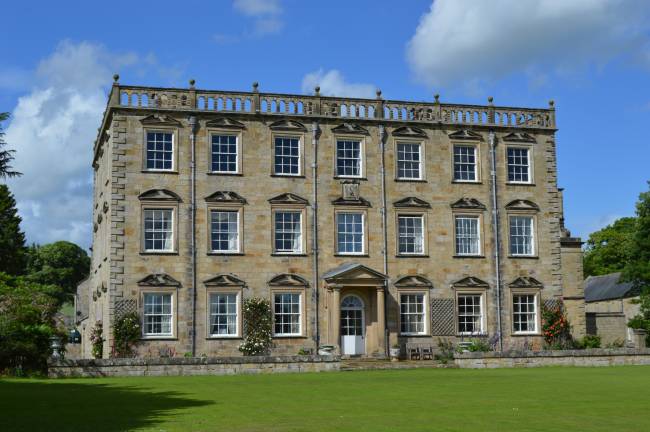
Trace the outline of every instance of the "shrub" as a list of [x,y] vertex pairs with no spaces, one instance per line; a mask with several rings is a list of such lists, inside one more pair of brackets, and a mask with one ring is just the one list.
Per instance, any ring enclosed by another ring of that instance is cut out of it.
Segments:
[[484,339],[476,338],[470,340],[470,344],[467,349],[471,352],[487,352],[491,351],[491,348],[489,342]]
[[113,333],[114,341],[112,357],[133,357],[135,353],[134,350],[137,345],[140,341],[141,335],[140,318],[138,314],[134,312],[130,312],[116,320],[113,326]]
[[586,335],[580,340],[575,342],[575,347],[579,349],[601,348],[601,337],[596,335]]
[[615,339],[615,340],[611,342],[606,345],[606,348],[623,348],[625,345],[625,341],[622,339]]
[[551,307],[542,306],[542,330],[545,342],[550,349],[570,349],[574,347],[574,342],[570,333],[570,325],[566,317],[563,303],[559,300],[556,305]]
[[272,341],[272,319],[270,301],[259,298],[251,298],[244,300],[243,305],[244,337],[244,342],[239,346],[239,350],[245,355],[265,355],[269,353],[270,348]]
[[104,341],[103,334],[103,326],[102,321],[97,321],[95,325],[91,331],[90,337],[90,341],[92,346],[92,356],[95,358],[103,358],[103,345]]
[[454,359],[454,355],[455,349],[453,344],[450,340],[446,339],[439,339],[437,344],[440,351],[439,353],[435,354],[434,358],[439,361],[445,364]]

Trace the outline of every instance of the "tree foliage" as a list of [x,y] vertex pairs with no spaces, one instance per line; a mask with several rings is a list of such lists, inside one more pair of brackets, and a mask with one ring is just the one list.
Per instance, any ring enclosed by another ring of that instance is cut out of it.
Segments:
[[18,275],[23,274],[25,270],[26,260],[25,235],[20,229],[21,218],[18,214],[16,206],[16,202],[7,185],[0,185],[0,272],[4,272],[11,275]]
[[584,256],[584,276],[595,276],[608,274],[623,271],[629,260],[632,252],[632,245],[636,227],[636,218],[632,217],[625,217],[617,220],[612,224],[600,230],[590,234],[589,238],[586,243],[586,248]]
[[14,158],[13,156],[14,150],[3,150],[3,147],[7,144],[4,140],[4,134],[2,126],[2,122],[6,121],[9,117],[9,113],[5,112],[0,114],[0,179],[4,179],[8,177],[17,177],[23,174],[13,170],[10,164]]

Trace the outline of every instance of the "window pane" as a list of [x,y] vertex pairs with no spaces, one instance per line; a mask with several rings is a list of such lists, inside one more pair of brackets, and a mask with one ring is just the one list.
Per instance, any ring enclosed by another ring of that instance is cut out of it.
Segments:
[[398,178],[403,179],[421,179],[421,156],[420,152],[421,148],[420,144],[398,143],[397,146],[397,158]]
[[536,295],[515,295],[513,298],[513,326],[515,332],[537,332],[537,312]]
[[301,335],[301,318],[300,293],[279,293],[274,295],[274,335]]
[[211,335],[225,335],[232,336],[237,335],[237,294],[212,294],[210,297],[210,315]]
[[458,294],[458,329],[459,333],[474,334],[479,334],[483,332],[482,325],[483,321],[482,314],[482,296],[474,294]]
[[455,218],[456,240],[456,255],[479,255],[480,253],[479,218],[478,217],[464,216],[458,216]]
[[337,213],[337,253],[363,253],[364,248],[363,247],[364,240],[363,213]]
[[146,156],[146,169],[169,170],[173,168],[173,133],[149,132],[147,133]]
[[239,213],[236,211],[211,211],[211,245],[212,251],[221,252],[239,252],[239,226],[238,219]]
[[277,137],[275,139],[275,159],[274,170],[275,174],[285,174],[296,175],[300,174],[299,140],[297,138]]
[[422,334],[426,333],[425,326],[425,317],[424,294],[400,294],[400,332],[404,334]]
[[302,213],[293,211],[277,211],[275,214],[275,252],[298,253],[302,252],[302,236],[301,219]]
[[454,179],[461,181],[477,181],[476,170],[476,148],[473,146],[454,146]]
[[212,159],[211,163],[213,172],[235,173],[238,171],[237,136],[231,135],[212,135]]
[[144,239],[145,245],[144,247],[146,251],[173,251],[173,209],[144,209]]
[[419,215],[415,216],[404,216],[400,215],[398,218],[398,247],[399,253],[410,254],[420,254],[424,253],[423,216]]
[[533,222],[533,218],[529,216],[510,216],[510,251],[511,255],[525,255],[529,256],[534,254]]
[[357,177],[361,175],[361,154],[360,149],[361,145],[359,141],[339,140],[337,144],[336,164],[337,176],[352,176]]
[[529,173],[529,150],[525,148],[520,148],[512,147],[507,149],[508,179],[511,182],[530,182]]
[[143,319],[143,331],[145,335],[172,336],[172,294],[145,293],[144,296]]

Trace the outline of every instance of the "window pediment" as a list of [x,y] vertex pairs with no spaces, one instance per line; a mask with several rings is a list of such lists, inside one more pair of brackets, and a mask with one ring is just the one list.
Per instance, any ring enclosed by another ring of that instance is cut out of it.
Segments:
[[206,202],[231,203],[247,204],[247,200],[235,192],[230,191],[217,191],[205,198]]
[[474,198],[463,197],[450,205],[452,209],[464,209],[485,210],[486,206],[478,200]]
[[293,286],[300,287],[309,287],[309,282],[302,277],[295,274],[287,273],[276,275],[266,283],[270,286],[278,286],[289,287]]
[[219,117],[206,122],[206,127],[212,127],[230,129],[245,129],[245,125],[242,123],[235,120],[224,117]]
[[414,287],[430,288],[434,285],[428,279],[422,276],[418,275],[410,275],[399,278],[394,282],[394,286],[399,288]]
[[172,117],[168,115],[162,114],[152,114],[140,120],[141,124],[145,125],[162,126],[169,126],[182,127],[182,123]]
[[406,197],[393,203],[394,207],[399,208],[429,208],[432,206],[428,202],[416,197]]
[[463,129],[449,134],[448,137],[455,140],[475,140],[482,141],[483,139],[482,135],[476,132],[467,129]]
[[469,276],[452,283],[452,287],[457,288],[482,288],[486,289],[489,288],[489,284],[481,279],[471,276]]
[[292,204],[309,205],[308,200],[297,195],[292,193],[285,193],[272,198],[267,201],[272,204]]
[[502,139],[507,142],[522,142],[535,143],[536,141],[535,137],[525,132],[513,132],[504,136]]
[[356,198],[347,197],[349,198],[344,197],[340,197],[332,201],[332,205],[339,206],[354,206],[371,207],[371,203],[364,198],[360,196]]
[[137,282],[138,286],[145,286],[158,287],[163,286],[180,287],[181,283],[172,277],[165,273],[157,273],[155,274],[151,274],[142,279]]
[[419,128],[412,126],[405,126],[395,129],[392,133],[392,135],[397,137],[418,138],[427,138],[427,135],[425,131]]
[[369,135],[368,130],[356,124],[348,123],[344,123],[340,125],[335,127],[331,131],[338,134],[350,134]]
[[517,210],[534,211],[538,211],[540,210],[539,206],[535,203],[531,201],[522,199],[518,199],[510,202],[504,207],[508,210]]
[[219,274],[214,277],[204,281],[204,285],[211,287],[242,287],[246,285],[245,282],[233,274],[224,274]]
[[139,200],[144,201],[169,201],[178,202],[182,201],[180,197],[175,193],[166,189],[152,189],[142,193],[138,196]]
[[296,121],[284,119],[275,122],[269,125],[270,129],[274,130],[294,132],[303,132],[307,131],[306,127],[301,123]]
[[523,277],[519,277],[509,284],[509,288],[542,288],[543,284],[539,281],[534,278],[525,276]]

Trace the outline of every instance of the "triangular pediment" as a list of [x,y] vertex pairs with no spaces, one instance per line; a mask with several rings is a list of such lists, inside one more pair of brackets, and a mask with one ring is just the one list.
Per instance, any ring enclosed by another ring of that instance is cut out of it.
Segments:
[[525,132],[513,132],[509,134],[508,134],[503,137],[503,141],[512,142],[522,142],[535,143],[536,141],[535,137]]
[[279,195],[268,200],[270,204],[292,204],[309,205],[308,200],[297,195],[292,193],[285,193],[280,195]]
[[428,279],[422,276],[418,275],[410,275],[399,278],[394,282],[394,286],[399,288],[414,287],[430,288],[434,285]]
[[543,284],[539,281],[531,277],[527,277],[518,277],[508,285],[512,288],[542,288]]
[[427,134],[421,129],[414,126],[404,126],[396,129],[392,132],[392,136],[404,137],[423,138],[427,138]]
[[182,123],[172,117],[168,115],[162,114],[152,114],[147,116],[140,120],[141,124],[146,125],[173,126],[178,127],[182,127]]
[[485,210],[486,206],[475,198],[463,197],[449,206],[454,209],[466,209]]
[[206,202],[233,203],[246,204],[246,200],[243,197],[236,193],[231,191],[217,191],[205,198]]
[[268,281],[268,286],[280,286],[287,287],[291,286],[302,287],[308,287],[309,285],[308,281],[302,277],[295,274],[287,273],[279,274]]
[[178,287],[181,285],[180,282],[175,279],[167,274],[163,273],[158,273],[154,274],[151,274],[142,279],[137,282],[138,286],[147,286],[156,287],[165,286]]
[[166,189],[152,189],[142,193],[138,196],[139,200],[144,201],[167,201],[180,202],[181,198],[175,193]]
[[340,197],[332,201],[332,205],[339,206],[354,206],[371,207],[371,203],[363,197],[359,197],[355,199],[351,198]]
[[331,129],[332,133],[345,134],[350,134],[369,135],[368,130],[356,124],[348,123],[344,123]]
[[399,208],[429,208],[432,206],[428,202],[416,197],[407,197],[396,201],[393,203],[394,207]]
[[510,202],[505,206],[506,209],[511,210],[522,210],[535,211],[539,211],[539,206],[535,203],[531,201],[522,199],[518,199]]
[[245,129],[245,125],[242,123],[232,119],[225,117],[219,117],[206,122],[206,127],[212,127],[230,129]]
[[476,132],[464,129],[451,133],[448,135],[450,139],[459,140],[483,140],[482,135]]
[[489,284],[481,279],[475,277],[469,276],[452,283],[453,288],[489,288]]
[[269,128],[273,130],[288,131],[303,132],[307,131],[306,127],[302,123],[292,120],[284,119],[275,122],[270,125],[269,124]]
[[348,263],[335,268],[323,274],[323,278],[328,282],[334,282],[338,280],[370,281],[383,281],[387,279],[385,275],[366,266],[356,263]]
[[212,287],[241,287],[245,286],[245,282],[233,274],[227,274],[219,274],[214,277],[204,281],[204,285]]

